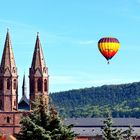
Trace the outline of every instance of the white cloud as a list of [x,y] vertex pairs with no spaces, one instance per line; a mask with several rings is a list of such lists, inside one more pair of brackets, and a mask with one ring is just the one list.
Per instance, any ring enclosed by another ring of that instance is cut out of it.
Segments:
[[112,79],[105,79],[105,80],[100,78],[98,79],[93,76],[90,77],[86,76],[88,77],[82,76],[77,76],[77,77],[73,75],[71,76],[62,75],[60,76],[51,76],[50,79],[50,92],[54,92],[65,91],[75,89],[84,88],[93,87],[93,86],[95,87],[105,85],[116,84],[120,84],[124,80],[115,78],[114,79],[110,78]]
[[95,44],[97,42],[94,40],[87,40],[83,41],[78,42],[82,45],[86,45]]
[[50,79],[50,83],[53,84],[68,84],[75,83],[75,78],[71,76],[66,76],[60,75],[62,76],[51,76]]
[[54,75],[50,76],[50,91],[53,92],[64,91],[74,89],[93,87],[93,86],[95,87],[105,85],[120,84],[131,83],[139,80],[135,78],[134,79],[126,77],[125,75],[123,76],[120,75],[120,77],[110,74],[108,75],[97,74],[82,72],[76,72],[74,73],[69,74],[71,75],[66,74],[58,75]]
[[94,75],[87,76],[83,75],[79,76],[81,75],[77,76],[79,75],[75,76],[75,75],[70,76],[64,75],[60,75],[62,76],[51,76],[50,79],[50,83],[54,85],[59,85],[63,84],[64,85],[68,84],[83,85],[83,87],[87,85],[92,86],[96,85],[95,86],[106,84],[119,83],[121,83],[122,79],[117,78],[115,79],[116,78],[112,79],[113,78],[102,80],[104,79],[98,78],[98,79],[93,76]]

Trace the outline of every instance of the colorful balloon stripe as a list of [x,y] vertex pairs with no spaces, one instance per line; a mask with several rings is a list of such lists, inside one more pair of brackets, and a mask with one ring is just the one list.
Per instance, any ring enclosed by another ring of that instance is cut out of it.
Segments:
[[114,42],[119,43],[118,39],[110,37],[104,37],[106,38],[101,38],[98,43],[109,42]]
[[98,43],[98,48],[102,55],[108,60],[109,60],[116,54],[120,47],[120,43],[119,42],[116,38],[108,37],[103,37],[105,38],[101,38]]

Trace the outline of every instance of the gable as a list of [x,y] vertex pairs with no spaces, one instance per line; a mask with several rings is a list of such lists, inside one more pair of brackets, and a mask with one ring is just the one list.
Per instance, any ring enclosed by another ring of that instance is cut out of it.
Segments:
[[40,72],[39,68],[37,68],[35,73],[35,77],[41,77],[42,75],[41,74],[41,70]]
[[7,77],[11,76],[11,74],[9,70],[9,68],[6,68],[4,75],[5,76],[9,76]]

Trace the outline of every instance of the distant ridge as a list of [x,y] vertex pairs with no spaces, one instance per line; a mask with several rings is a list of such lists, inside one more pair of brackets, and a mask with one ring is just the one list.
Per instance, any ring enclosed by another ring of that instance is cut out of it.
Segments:
[[134,82],[134,83],[115,85],[105,85],[98,87],[85,88],[81,89],[77,89],[66,91],[49,94],[52,99],[53,104],[56,106],[60,114],[64,117],[106,117],[108,113],[108,111],[111,111],[113,117],[140,117],[140,82]]

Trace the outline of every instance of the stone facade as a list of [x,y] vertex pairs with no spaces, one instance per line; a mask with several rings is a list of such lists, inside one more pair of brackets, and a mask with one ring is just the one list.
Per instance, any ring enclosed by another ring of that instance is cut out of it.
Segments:
[[4,48],[4,49],[1,62],[0,71],[0,84],[1,82],[0,89],[0,109],[4,111],[14,111],[18,109],[18,93],[17,95],[18,89],[18,81],[17,70],[16,66],[12,49],[12,46],[9,33],[8,31],[7,33]]
[[29,71],[30,93],[30,100],[35,100],[35,99],[38,95],[42,95],[45,97],[43,98],[47,105],[48,101],[48,81],[49,83],[48,68],[46,66],[44,58],[42,49],[39,37],[37,34],[36,45],[35,43],[35,48],[33,56],[32,63],[31,67]]
[[19,132],[20,128],[20,121],[22,116],[27,114],[29,113],[28,111],[24,112],[25,111],[21,112],[23,111],[10,112],[6,112],[2,111],[4,112],[0,112],[0,132],[4,133],[5,134],[14,134]]
[[23,79],[22,93],[22,97],[18,105],[18,76],[17,69],[12,48],[12,43],[11,43],[9,31],[7,31],[5,43],[1,62],[0,69],[0,132],[1,132],[5,134],[12,134],[12,135],[19,132],[20,128],[20,121],[22,116],[26,115],[31,112],[30,111],[31,101],[36,99],[39,95],[43,95],[44,96],[44,100],[47,105],[48,101],[48,81],[49,83],[48,69],[46,66],[40,41],[38,33],[37,35],[34,52],[31,67],[29,71],[29,75],[30,99],[28,100],[26,96],[26,92],[25,75]]

